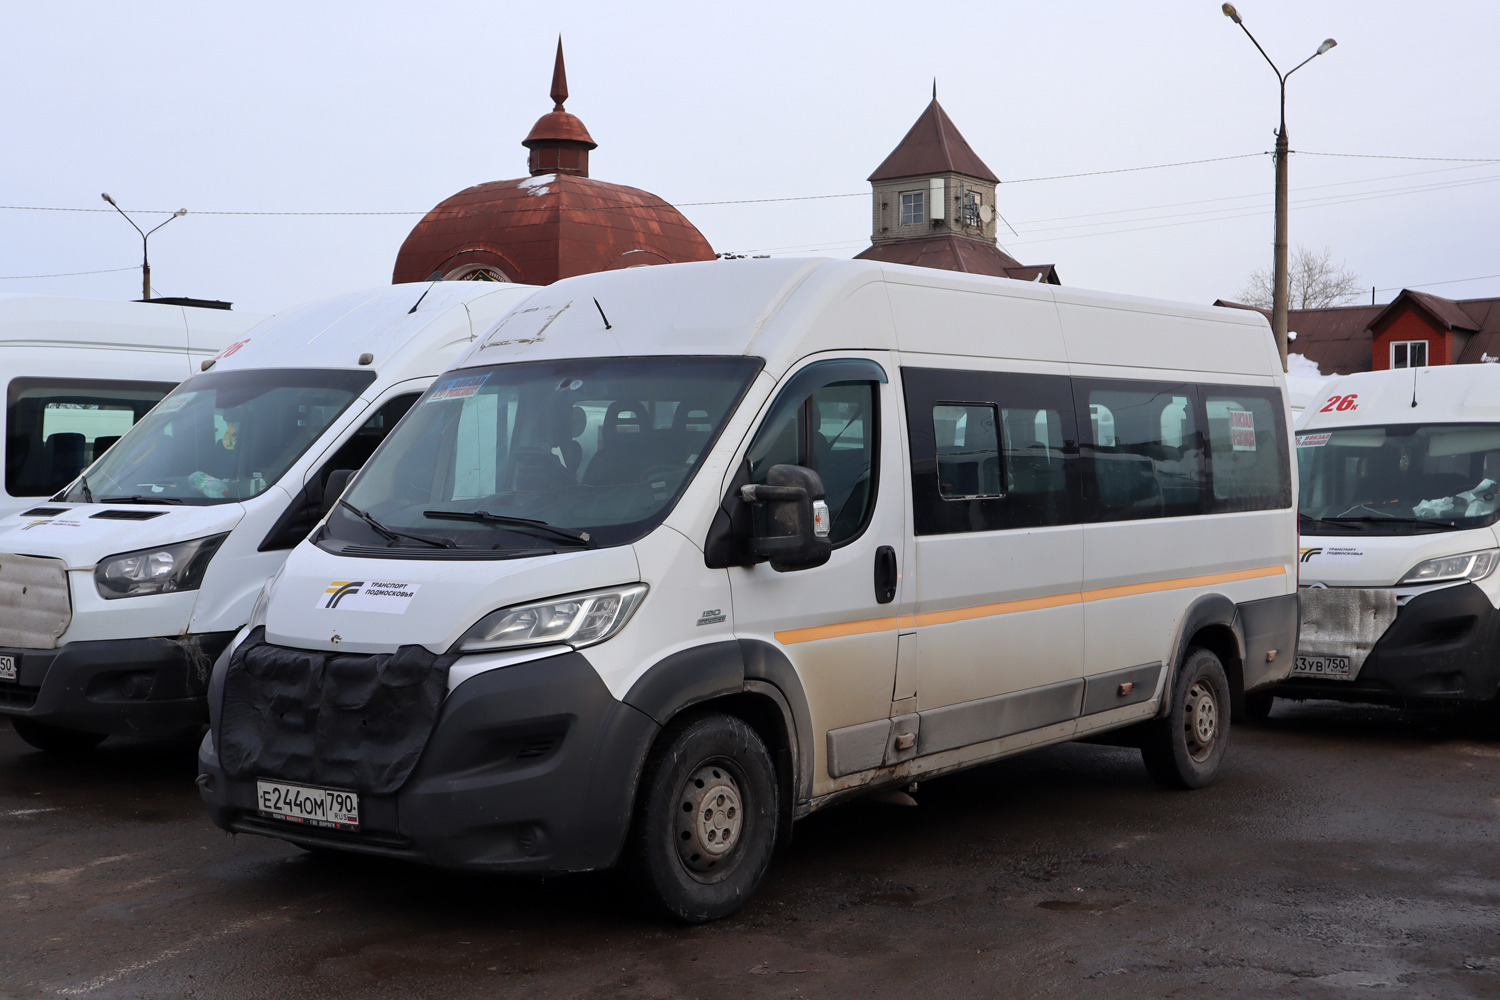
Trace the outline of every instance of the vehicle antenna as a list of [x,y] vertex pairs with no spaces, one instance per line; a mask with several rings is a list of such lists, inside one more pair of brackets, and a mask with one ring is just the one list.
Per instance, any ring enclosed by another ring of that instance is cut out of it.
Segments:
[[606,330],[611,330],[612,327],[605,314],[596,296],[593,300],[603,320]]
[[1418,406],[1417,395],[1417,370],[1414,366],[1413,371],[1413,393],[1411,405],[1414,408]]
[[437,283],[443,279],[440,276],[433,280],[433,281],[414,304],[408,312],[408,315],[415,313],[421,302]]

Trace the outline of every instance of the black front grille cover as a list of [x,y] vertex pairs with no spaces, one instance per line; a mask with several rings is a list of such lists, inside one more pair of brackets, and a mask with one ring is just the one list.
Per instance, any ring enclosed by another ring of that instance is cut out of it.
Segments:
[[230,779],[245,780],[268,777],[377,795],[394,793],[406,780],[423,752],[446,694],[448,670],[457,656],[437,655],[420,646],[403,646],[392,654],[338,654],[280,647],[265,643],[263,627],[257,627],[235,651],[225,674],[218,746],[221,763]]

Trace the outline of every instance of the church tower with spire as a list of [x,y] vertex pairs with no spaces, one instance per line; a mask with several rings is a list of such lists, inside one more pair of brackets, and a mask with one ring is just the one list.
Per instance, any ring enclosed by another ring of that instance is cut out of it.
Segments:
[[564,109],[568,91],[562,46],[559,38],[550,93],[555,107],[539,119],[521,144],[528,150],[528,177],[484,183],[465,189],[440,203],[417,223],[400,248],[393,272],[393,283],[440,279],[508,281],[542,285],[574,275],[636,266],[715,259],[714,251],[696,227],[675,208],[650,192],[591,178],[589,156],[597,145],[580,119]]
[[996,191],[1000,181],[972,149],[937,100],[935,81],[932,100],[899,144],[868,178],[872,186],[873,206],[872,246],[856,256],[860,258],[1059,284],[1054,265],[1023,265],[997,245]]

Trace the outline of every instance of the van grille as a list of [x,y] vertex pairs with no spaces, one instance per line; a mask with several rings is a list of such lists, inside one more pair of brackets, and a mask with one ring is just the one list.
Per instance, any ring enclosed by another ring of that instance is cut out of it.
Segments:
[[56,648],[58,638],[66,632],[71,622],[71,607],[65,563],[59,559],[0,553],[0,646],[40,649]]

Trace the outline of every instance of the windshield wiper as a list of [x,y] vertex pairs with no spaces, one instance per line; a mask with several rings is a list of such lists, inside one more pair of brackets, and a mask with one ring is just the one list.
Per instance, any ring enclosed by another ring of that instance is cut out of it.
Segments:
[[96,502],[101,503],[125,503],[171,505],[180,505],[186,502],[182,498],[159,496],[145,496],[137,494],[126,496],[122,495],[116,496],[109,496],[98,498]]
[[1299,521],[1306,521],[1315,524],[1328,524],[1349,531],[1357,531],[1360,530],[1352,525],[1338,523],[1336,519],[1320,518],[1314,516],[1299,512]]
[[491,523],[546,533],[593,549],[594,545],[588,533],[554,526],[544,521],[498,514],[480,510],[468,512],[459,511],[427,510],[422,513],[427,518]]
[[391,541],[404,537],[442,548],[458,548],[457,542],[442,536],[433,537],[404,532],[389,528],[383,524],[372,515],[341,498],[338,502],[362,520],[380,535]]
[[1366,515],[1357,517],[1340,516],[1324,518],[1319,520],[1337,524],[1341,522],[1370,523],[1382,523],[1386,522],[1416,524],[1427,526],[1443,530],[1465,530],[1456,524],[1413,517],[1385,516],[1374,516]]

